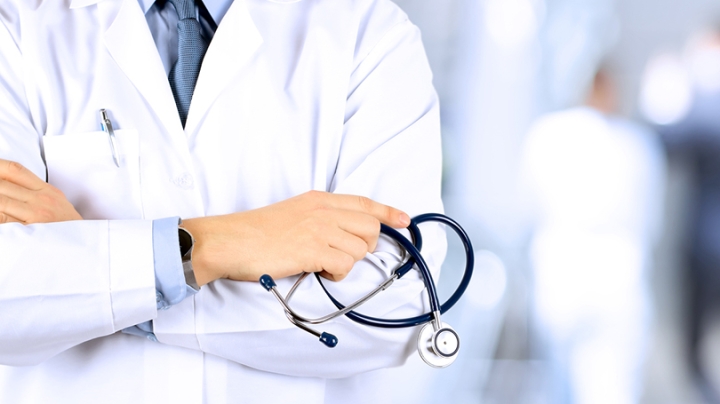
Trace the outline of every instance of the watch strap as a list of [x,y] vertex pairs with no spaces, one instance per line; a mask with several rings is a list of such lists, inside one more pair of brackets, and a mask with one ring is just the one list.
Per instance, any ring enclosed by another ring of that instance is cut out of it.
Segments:
[[196,280],[194,270],[192,263],[192,254],[195,241],[191,233],[182,227],[178,227],[178,233],[183,271],[184,276],[187,286],[198,292],[200,288]]

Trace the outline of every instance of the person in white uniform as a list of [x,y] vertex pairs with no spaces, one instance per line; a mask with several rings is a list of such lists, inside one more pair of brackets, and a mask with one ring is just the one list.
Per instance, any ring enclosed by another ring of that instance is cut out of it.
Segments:
[[[287,291],[301,271],[321,272],[340,301],[354,300],[383,280],[401,257],[395,244],[378,235],[381,222],[401,229],[411,215],[442,211],[439,106],[418,29],[388,0],[263,0],[207,1],[194,7],[204,40],[209,42],[186,116],[168,79],[177,58],[174,3],[128,0],[5,1],[0,4],[0,208],[0,394],[0,403],[97,403],[159,402],[206,403],[318,403],[383,401],[367,384],[382,374],[372,370],[401,365],[414,348],[413,329],[389,330],[364,327],[340,317],[324,327],[340,339],[332,350],[288,322],[276,300],[256,282],[262,272],[276,277],[280,291]],[[390,317],[415,315],[426,308],[421,278],[412,272],[366,305],[365,312]],[[312,317],[335,309],[314,280],[303,283],[293,299],[296,308]],[[445,252],[444,233],[440,226],[423,226],[423,252],[436,277]],[[192,252],[179,246],[177,220],[195,238]],[[100,131],[100,110],[105,109],[115,131],[112,148],[107,125]],[[385,265],[381,269],[362,258],[370,251]],[[192,265],[191,273],[183,272],[181,252]]]
[[595,77],[585,105],[547,114],[533,124],[524,143],[522,162],[529,198],[534,204],[535,221],[529,249],[534,278],[534,306],[538,330],[543,341],[544,355],[551,369],[551,402],[586,404],[605,403],[630,404],[639,402],[642,391],[642,369],[651,317],[647,275],[652,268],[652,254],[661,234],[665,168],[665,159],[657,134],[618,115],[613,82],[606,71],[602,70]]

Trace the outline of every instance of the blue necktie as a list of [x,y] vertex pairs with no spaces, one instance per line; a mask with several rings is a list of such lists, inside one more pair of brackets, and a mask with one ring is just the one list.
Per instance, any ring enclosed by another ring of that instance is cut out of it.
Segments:
[[208,46],[201,34],[201,26],[196,18],[195,0],[166,0],[173,5],[178,13],[178,60],[172,67],[169,74],[169,80],[183,127],[185,126],[190,105],[195,85],[198,78],[202,61]]

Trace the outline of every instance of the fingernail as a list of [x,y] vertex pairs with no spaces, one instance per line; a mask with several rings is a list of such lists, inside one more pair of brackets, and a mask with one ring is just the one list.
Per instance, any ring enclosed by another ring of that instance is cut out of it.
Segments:
[[410,224],[410,218],[407,214],[403,213],[401,213],[399,217],[399,221],[402,226],[405,227],[409,226]]

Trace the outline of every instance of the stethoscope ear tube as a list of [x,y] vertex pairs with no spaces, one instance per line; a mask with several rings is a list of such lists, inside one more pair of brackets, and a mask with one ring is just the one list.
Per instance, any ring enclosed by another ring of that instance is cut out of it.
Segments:
[[280,294],[277,290],[275,282],[271,276],[267,274],[263,274],[259,280],[260,284],[268,291],[272,293],[283,307],[285,311],[286,316],[290,322],[299,328],[319,338],[319,341],[329,348],[334,348],[338,343],[338,339],[335,335],[325,332],[320,332],[308,327],[305,323],[305,319],[296,315],[289,306],[287,302]]

